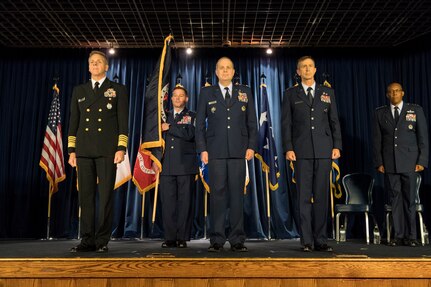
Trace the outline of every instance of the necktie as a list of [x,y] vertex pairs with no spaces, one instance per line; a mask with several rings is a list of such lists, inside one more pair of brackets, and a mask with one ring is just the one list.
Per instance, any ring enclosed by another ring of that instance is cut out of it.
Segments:
[[398,123],[400,115],[399,113],[399,109],[396,105],[394,108],[394,115],[395,123]]
[[312,105],[313,101],[313,97],[311,91],[314,90],[310,87],[308,87],[307,90],[307,96],[309,100],[309,101]]
[[94,89],[93,90],[96,95],[99,89],[99,82],[95,82]]
[[228,105],[230,101],[231,96],[229,92],[229,88],[227,87],[225,87],[226,92],[225,95],[225,103]]

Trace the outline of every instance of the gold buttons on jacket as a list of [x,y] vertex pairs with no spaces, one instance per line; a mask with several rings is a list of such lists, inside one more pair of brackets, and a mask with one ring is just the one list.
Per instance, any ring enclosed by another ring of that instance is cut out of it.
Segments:
[[102,112],[102,109],[100,107],[99,112]]
[[103,119],[99,118],[98,121],[101,122],[102,120]]
[[86,133],[88,130],[89,132],[89,128],[85,128]]
[[98,131],[101,132],[103,130],[100,128],[98,128]]
[[90,119],[88,118],[86,118],[86,120],[88,123]]
[[88,112],[90,112],[90,109],[88,108],[85,110]]

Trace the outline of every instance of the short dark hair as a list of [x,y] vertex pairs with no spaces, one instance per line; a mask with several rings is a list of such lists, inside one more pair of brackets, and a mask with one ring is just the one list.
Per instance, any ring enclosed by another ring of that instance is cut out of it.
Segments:
[[188,91],[182,86],[177,86],[172,90],[172,94],[175,90],[179,90],[177,89],[182,90],[183,90],[186,96],[188,97]]
[[94,55],[96,54],[102,56],[104,59],[106,65],[108,65],[108,60],[106,54],[102,52],[97,50],[93,50],[93,52],[92,50],[89,56],[89,59]]
[[313,61],[315,65],[315,61],[313,57],[307,55],[305,56],[300,57],[297,61],[297,68],[299,68],[299,64],[305,60],[309,59]]

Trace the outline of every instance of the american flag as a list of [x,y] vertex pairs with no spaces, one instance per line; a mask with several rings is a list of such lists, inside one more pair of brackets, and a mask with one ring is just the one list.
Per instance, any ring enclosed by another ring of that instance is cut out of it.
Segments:
[[50,189],[50,193],[55,193],[58,189],[58,183],[66,179],[63,152],[63,148],[61,126],[60,104],[59,99],[59,90],[56,83],[53,88],[53,98],[50,109],[44,140],[41,157],[39,164],[46,172],[46,176],[49,182]]

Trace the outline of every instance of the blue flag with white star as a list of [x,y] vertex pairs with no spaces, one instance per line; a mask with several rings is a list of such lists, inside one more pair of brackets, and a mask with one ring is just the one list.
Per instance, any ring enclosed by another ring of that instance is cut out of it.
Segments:
[[272,191],[278,189],[278,179],[280,175],[276,148],[273,131],[269,105],[268,101],[268,97],[267,88],[266,84],[261,84],[261,96],[259,126],[259,138],[258,151],[255,156],[260,160],[262,165],[262,169],[264,172],[268,171],[269,181],[269,186]]

